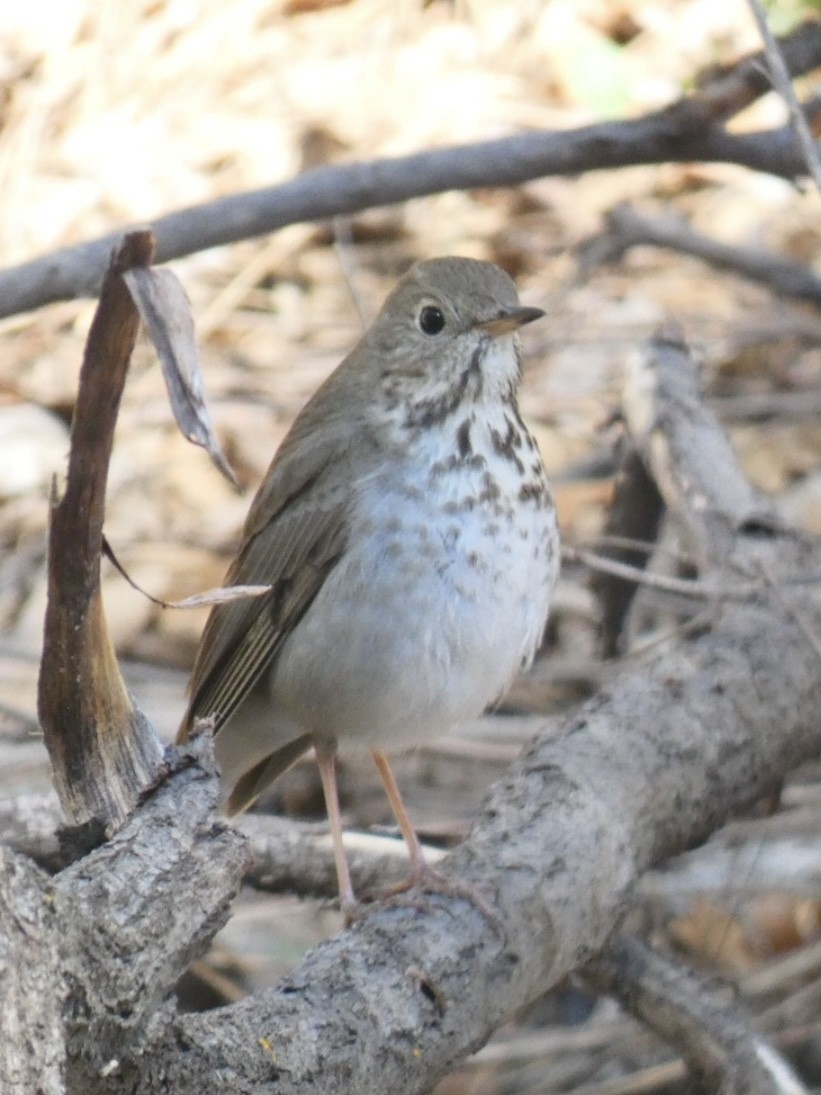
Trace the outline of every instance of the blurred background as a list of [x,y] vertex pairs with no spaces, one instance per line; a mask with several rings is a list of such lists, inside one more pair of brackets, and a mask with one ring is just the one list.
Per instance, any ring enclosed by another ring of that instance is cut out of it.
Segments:
[[[646,216],[678,214],[707,236],[817,266],[821,243],[819,193],[730,165],[647,166],[532,181],[516,189],[448,193],[215,249],[172,263],[192,301],[211,408],[222,444],[246,492],[239,496],[173,426],[159,369],[146,338],[140,341],[126,390],[111,469],[106,536],[133,580],[159,598],[174,599],[220,584],[253,491],[297,410],[354,343],[398,276],[417,258],[456,253],[496,261],[516,277],[524,302],[545,308],[549,319],[526,330],[523,406],[556,484],[565,542],[587,544],[600,532],[613,481],[614,422],[625,360],[661,322],[676,318],[702,357],[708,398],[729,429],[747,474],[796,526],[821,534],[821,325],[811,308],[682,254],[639,246],[612,265],[582,262],[608,211],[627,200]],[[290,179],[308,168],[482,140],[532,129],[568,129],[599,120],[637,117],[686,95],[700,71],[760,48],[759,33],[743,0],[264,0],[120,0],[28,0],[5,8],[0,29],[0,262],[4,267],[198,202]],[[48,787],[48,768],[36,726],[35,687],[45,599],[45,538],[49,484],[64,468],[77,377],[94,302],[79,299],[0,322],[0,797]],[[567,567],[545,653],[495,720],[487,720],[456,750],[433,746],[403,761],[402,778],[422,832],[446,846],[464,834],[486,787],[521,746],[518,715],[560,710],[593,691],[611,670],[596,655],[597,610],[584,573]],[[633,1069],[671,1057],[612,1009],[571,986],[527,1014],[439,1092],[674,1091],[681,1077],[660,1074],[657,1086],[627,1087]],[[820,918],[814,890],[807,884],[746,897],[653,898],[663,938],[715,969],[742,978],[818,943]],[[136,696],[165,736],[173,735],[204,612],[163,610],[132,589],[106,564],[104,588],[109,624]],[[221,939],[209,972],[215,1000],[270,982],[338,923],[332,910],[287,898],[249,894]],[[353,764],[345,772],[347,820],[360,826],[387,822],[387,808],[370,775]],[[814,772],[804,772],[784,797],[801,838],[819,831],[821,799]],[[322,816],[314,771],[300,768],[277,792],[273,805],[299,817]],[[603,1027],[599,1042],[554,1052],[532,1032],[593,1013]],[[783,125],[785,105],[772,93],[732,121],[733,130]],[[781,34],[818,10],[816,4],[784,1],[767,6],[772,29]],[[800,983],[817,983],[821,957],[813,951]],[[800,1044],[808,1062],[821,1044],[812,1031]],[[768,838],[760,825],[748,831],[754,849]],[[645,629],[669,624],[663,613],[645,619]]]

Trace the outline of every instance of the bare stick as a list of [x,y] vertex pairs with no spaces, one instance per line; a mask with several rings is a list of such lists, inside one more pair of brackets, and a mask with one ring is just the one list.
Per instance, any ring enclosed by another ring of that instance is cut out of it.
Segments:
[[598,573],[612,576],[637,586],[642,586],[685,597],[706,600],[727,600],[739,602],[749,600],[761,593],[761,583],[746,583],[735,586],[719,585],[692,579],[678,578],[674,576],[650,572],[636,566],[583,549],[566,545],[562,550],[563,560],[581,564]]
[[817,187],[821,192],[821,164],[816,143],[792,86],[790,73],[778,43],[769,26],[763,6],[759,0],[748,0],[750,8],[761,35],[774,86],[785,101],[794,130],[809,172]]
[[[530,133],[474,144],[420,152],[409,156],[317,168],[283,184],[231,196],[164,215],[151,222],[157,243],[156,260],[161,262],[269,232],[294,223],[321,220],[450,190],[513,186],[545,175],[572,175],[594,169],[649,163],[707,161],[737,163],[790,180],[806,175],[807,167],[790,126],[756,133],[730,134],[722,123],[770,89],[762,52],[743,59],[701,85],[695,94],[640,119],[600,123],[565,132]],[[0,273],[0,319],[50,302],[95,294],[110,251],[121,233],[116,233],[52,253]],[[810,20],[780,42],[786,63],[793,76],[821,65],[821,26]]]
[[821,302],[821,279],[805,266],[772,252],[736,246],[716,240],[694,230],[683,220],[671,216],[645,217],[627,202],[614,207],[607,215],[605,233],[594,237],[582,247],[580,262],[584,273],[594,264],[617,261],[634,246],[649,245],[669,249],[699,258],[719,269],[728,269],[753,281],[766,284],[776,292],[802,300]]

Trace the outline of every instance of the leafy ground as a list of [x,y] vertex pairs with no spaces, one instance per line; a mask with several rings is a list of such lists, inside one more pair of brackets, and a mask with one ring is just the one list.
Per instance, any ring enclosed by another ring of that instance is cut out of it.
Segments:
[[[4,13],[0,37],[0,253],[4,266],[206,199],[287,179],[309,166],[403,153],[537,128],[570,128],[597,119],[637,116],[683,95],[699,70],[760,47],[749,9],[741,0],[456,1],[360,0],[345,4],[312,0],[127,0],[115,6],[84,0],[30,0]],[[294,414],[351,345],[397,276],[416,258],[451,253],[494,259],[515,275],[525,301],[546,308],[550,319],[526,331],[526,381],[522,401],[558,487],[564,538],[576,544],[598,533],[612,482],[612,423],[625,359],[659,323],[674,317],[703,353],[705,384],[734,439],[751,480],[775,497],[789,521],[821,533],[820,327],[811,312],[737,276],[674,253],[638,247],[615,266],[579,267],[579,251],[616,203],[630,200],[646,215],[677,212],[710,237],[783,254],[812,266],[821,242],[818,193],[730,166],[662,165],[534,181],[517,190],[450,193],[328,224],[293,226],[266,238],[210,251],[173,264],[192,299],[214,418],[229,457],[246,489],[254,488]],[[33,732],[35,679],[45,595],[44,541],[49,483],[63,467],[79,363],[93,303],[75,300],[0,322],[0,701],[5,709],[3,794],[47,784],[46,756]],[[173,600],[219,583],[247,506],[172,426],[159,369],[142,343],[129,381],[112,464],[107,535],[133,579],[157,596]],[[109,569],[104,582],[109,622],[140,699],[165,733],[172,734],[203,615],[160,610]],[[668,932],[724,969],[762,969],[783,948],[800,948],[819,936],[816,900],[775,891],[755,902],[702,903],[679,917]],[[647,1050],[633,1032],[626,1050],[566,1051],[563,1074],[535,1035],[516,1029],[441,1092],[554,1091],[628,1072]],[[595,609],[583,575],[569,568],[559,593],[551,655],[515,693],[516,710],[553,708],[593,686],[603,670],[594,657]],[[486,785],[516,746],[514,728],[508,740],[456,763],[446,749],[426,751],[404,764],[413,804],[428,834],[458,836]],[[246,901],[222,944],[240,984],[262,984],[292,963],[305,943],[333,928],[333,913],[282,900],[273,934],[269,897]],[[348,806],[352,821],[384,821],[384,803],[351,767]],[[310,773],[299,771],[280,797],[295,815],[315,810],[316,788]],[[808,775],[787,797],[809,831],[818,820],[818,787]],[[735,121],[737,128],[774,124],[785,115],[782,103],[770,94]],[[527,1019],[536,1032],[581,1005],[570,992]],[[777,32],[807,12],[783,2],[769,13]]]

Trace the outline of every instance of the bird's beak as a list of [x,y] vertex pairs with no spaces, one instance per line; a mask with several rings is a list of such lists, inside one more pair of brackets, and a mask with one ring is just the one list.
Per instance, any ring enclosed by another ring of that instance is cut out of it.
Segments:
[[504,309],[496,316],[488,320],[476,324],[476,328],[494,338],[513,331],[544,316],[545,312],[538,308],[521,306],[514,308]]

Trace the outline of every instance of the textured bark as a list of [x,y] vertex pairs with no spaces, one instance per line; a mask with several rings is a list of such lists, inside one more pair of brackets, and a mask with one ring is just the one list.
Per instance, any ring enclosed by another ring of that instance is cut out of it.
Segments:
[[[469,840],[439,865],[449,876],[473,888],[498,911],[498,925],[461,897],[432,896],[420,907],[376,908],[355,928],[313,950],[292,976],[274,989],[214,1014],[181,1016],[168,1023],[138,1064],[93,1090],[150,1093],[170,1089],[180,1093],[242,1092],[419,1093],[488,1037],[512,1012],[588,959],[605,944],[628,903],[631,890],[646,867],[698,841],[774,787],[793,765],[818,753],[821,737],[817,716],[821,693],[818,657],[778,597],[764,594],[759,605],[725,607],[713,632],[653,658],[563,722],[560,737],[536,743],[502,782],[496,784]],[[751,544],[749,555],[798,572],[818,566],[818,555],[789,539]],[[815,626],[821,629],[821,602],[801,598]]]
[[27,860],[0,845],[0,1092],[35,1092],[39,1095],[60,1095],[63,1091],[63,1070],[66,1051],[63,1036],[63,1017],[67,993],[58,953],[58,934],[50,884],[47,877]]
[[103,1073],[123,1056],[137,1054],[158,1024],[172,1017],[166,999],[192,958],[199,956],[225,921],[248,864],[244,838],[215,817],[217,780],[206,742],[191,746],[192,755],[171,753],[175,771],[149,795],[133,818],[111,839],[50,879],[26,859],[0,845],[0,968],[0,1090],[53,1093],[105,1090]]

